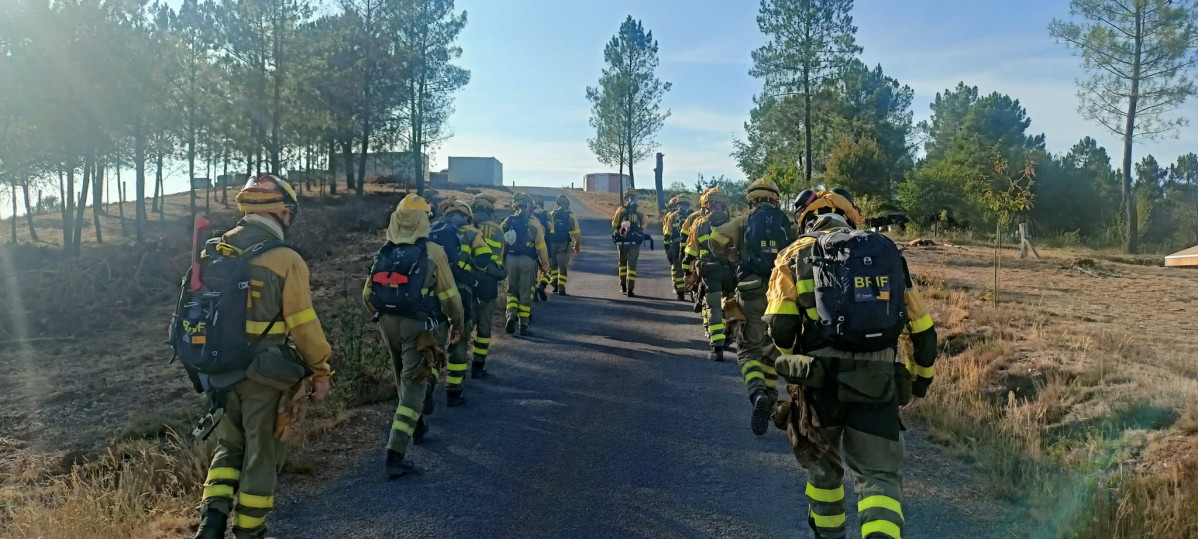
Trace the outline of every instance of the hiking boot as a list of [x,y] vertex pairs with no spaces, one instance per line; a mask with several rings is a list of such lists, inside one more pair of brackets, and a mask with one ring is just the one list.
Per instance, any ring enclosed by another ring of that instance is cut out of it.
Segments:
[[455,393],[447,393],[447,398],[446,407],[454,407],[463,406],[467,404],[468,400],[464,397],[460,391]]
[[520,336],[527,337],[532,336],[529,325],[525,324],[520,324]]
[[625,277],[621,277],[620,280],[620,286],[621,292],[626,293],[628,289],[627,280]]
[[429,426],[423,416],[418,420],[413,432],[412,439],[413,444],[418,444],[422,443],[429,430]]
[[223,539],[227,525],[228,515],[220,512],[214,509],[209,508],[204,513],[195,535],[195,539]]
[[388,449],[386,456],[385,470],[387,478],[392,479],[413,473],[416,471],[414,464],[403,455]]
[[539,286],[536,290],[536,294],[538,298],[539,298],[541,302],[548,302],[548,295],[546,291],[546,286]]
[[686,293],[681,291],[677,291],[679,292],[676,292],[678,302],[679,301],[686,301]]
[[709,359],[716,362],[724,362],[723,352],[723,348],[719,346],[713,346],[711,350],[709,355]]
[[486,378],[488,373],[483,362],[473,362],[471,369],[471,379],[479,379]]
[[565,296],[567,295],[566,290],[564,285],[556,288],[555,293],[556,295],[561,296]]
[[760,389],[753,393],[751,400],[753,408],[751,419],[751,429],[754,434],[760,436],[766,434],[770,421],[770,417],[772,406],[771,400],[765,391]]
[[517,323],[516,318],[509,318],[506,322],[505,331],[509,334],[514,334],[516,329]]
[[426,394],[424,398],[422,414],[425,415],[431,415],[435,410],[435,405],[434,394],[436,386],[436,379],[431,377],[430,377],[426,383]]

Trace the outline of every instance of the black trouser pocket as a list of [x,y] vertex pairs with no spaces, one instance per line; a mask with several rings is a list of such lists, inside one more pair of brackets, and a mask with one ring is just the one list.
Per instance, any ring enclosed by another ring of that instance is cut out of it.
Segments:
[[295,354],[280,347],[274,347],[260,353],[246,370],[246,378],[281,391],[286,391],[308,375],[307,367],[292,357]]

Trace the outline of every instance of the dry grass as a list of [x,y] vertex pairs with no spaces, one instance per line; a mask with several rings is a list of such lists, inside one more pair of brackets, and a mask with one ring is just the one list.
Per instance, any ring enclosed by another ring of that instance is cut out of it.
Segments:
[[1190,537],[1198,527],[1197,457],[1198,435],[1198,344],[1182,329],[1192,322],[1196,297],[1190,273],[1136,264],[1088,260],[1078,271],[1077,251],[1042,250],[1045,260],[1020,260],[1005,252],[997,306],[992,303],[992,251],[980,246],[942,246],[908,250],[908,256],[934,312],[943,348],[936,379],[923,412],[933,437],[968,454],[991,479],[996,493],[1031,502],[1045,535],[1092,537]]

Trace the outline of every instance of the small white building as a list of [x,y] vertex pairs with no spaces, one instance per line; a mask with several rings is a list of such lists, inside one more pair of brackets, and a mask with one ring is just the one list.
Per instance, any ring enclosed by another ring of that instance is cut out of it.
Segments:
[[584,189],[588,192],[622,193],[624,187],[631,184],[631,178],[627,174],[607,173],[592,173],[584,176]]
[[448,157],[448,179],[451,184],[481,186],[493,186],[498,187],[503,185],[503,170],[502,163],[493,157]]

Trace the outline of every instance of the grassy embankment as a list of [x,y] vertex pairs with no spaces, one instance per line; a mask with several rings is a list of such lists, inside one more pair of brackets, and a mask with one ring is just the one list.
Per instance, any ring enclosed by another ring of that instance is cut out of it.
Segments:
[[[193,441],[188,432],[201,407],[177,365],[167,365],[163,337],[181,275],[187,264],[191,233],[186,195],[167,196],[163,215],[151,214],[145,243],[139,246],[122,234],[117,206],[108,206],[100,215],[105,244],[96,246],[90,209],[85,213],[84,250],[79,258],[62,257],[58,213],[34,216],[40,243],[30,243],[23,217],[19,223],[21,245],[0,245],[0,295],[6,307],[0,311],[0,482],[0,535],[7,537],[176,537],[189,535],[199,485],[205,474],[211,446]],[[285,472],[305,473],[316,464],[303,455],[302,445],[340,423],[358,405],[394,397],[389,364],[358,302],[360,284],[398,194],[387,187],[370,186],[367,196],[303,197],[301,217],[288,240],[309,260],[315,305],[334,348],[334,398],[311,409],[298,434],[300,447]],[[214,203],[209,214],[217,227],[229,228],[236,222],[236,210]],[[466,191],[442,190],[442,196],[471,196]],[[492,191],[505,206],[510,197],[505,191]],[[126,217],[134,215],[132,202],[123,207]]]

